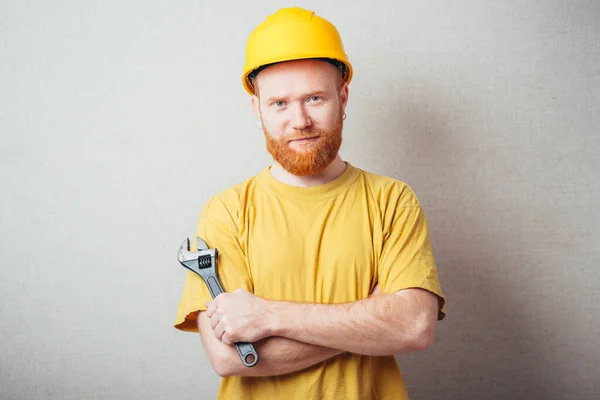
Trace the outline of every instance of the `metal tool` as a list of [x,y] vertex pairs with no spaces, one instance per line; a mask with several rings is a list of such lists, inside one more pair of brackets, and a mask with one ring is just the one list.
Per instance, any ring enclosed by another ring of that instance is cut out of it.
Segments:
[[[178,253],[178,260],[184,267],[200,276],[207,286],[213,299],[218,295],[224,292],[218,279],[216,263],[218,256],[218,252],[216,248],[209,248],[205,241],[197,236],[197,252],[190,251],[190,240],[186,239],[182,244]],[[235,346],[240,356],[242,363],[247,367],[252,367],[257,364],[259,357],[252,343],[238,342]]]

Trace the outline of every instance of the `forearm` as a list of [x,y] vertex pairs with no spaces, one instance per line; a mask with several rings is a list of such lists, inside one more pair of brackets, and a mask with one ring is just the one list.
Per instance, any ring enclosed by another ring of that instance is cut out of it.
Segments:
[[270,376],[287,374],[305,369],[342,353],[344,351],[301,342],[292,339],[280,337],[271,337],[255,342],[254,345],[259,355],[259,362],[253,367],[249,368],[244,366],[237,351],[233,345],[227,345],[215,338],[204,313],[200,313],[198,319],[200,331],[206,351],[216,372],[221,376]]
[[378,296],[354,302],[333,305],[279,302],[269,302],[272,318],[272,334],[316,345],[364,355],[392,355],[426,348],[433,340],[433,331],[437,317],[437,298],[429,292],[415,289],[398,293]]
[[342,353],[340,350],[309,344],[286,338],[280,337],[271,337],[262,340],[254,344],[261,360],[254,367],[250,368],[243,366],[237,353],[234,348],[235,355],[229,355],[233,358],[231,375],[248,376],[265,376],[282,375],[302,370],[312,366]]

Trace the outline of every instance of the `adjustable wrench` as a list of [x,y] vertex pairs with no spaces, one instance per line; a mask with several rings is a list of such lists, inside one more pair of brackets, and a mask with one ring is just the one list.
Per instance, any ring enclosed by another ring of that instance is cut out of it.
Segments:
[[[216,262],[218,257],[218,252],[216,248],[209,248],[205,241],[197,236],[197,252],[190,252],[190,240],[186,239],[179,249],[178,256],[178,260],[184,267],[200,276],[207,286],[213,299],[218,295],[224,292],[218,279]],[[253,367],[258,362],[259,358],[257,353],[252,343],[238,342],[235,346],[240,356],[242,363],[247,367]]]

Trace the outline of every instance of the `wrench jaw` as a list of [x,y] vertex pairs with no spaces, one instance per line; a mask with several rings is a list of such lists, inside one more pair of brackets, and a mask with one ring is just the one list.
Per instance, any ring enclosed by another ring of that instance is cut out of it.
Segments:
[[190,242],[189,238],[186,238],[181,245],[178,251],[178,260],[181,264],[182,263],[186,260],[191,258],[190,256],[189,258],[190,250]]
[[[197,240],[197,248],[199,251],[202,250],[209,250],[209,248],[206,242],[201,238],[197,236],[196,238]],[[188,240],[189,242],[189,239]]]
[[183,262],[193,260],[197,260],[198,256],[210,255],[213,257],[217,257],[217,249],[210,249],[202,239],[198,237],[198,251],[190,251],[190,242],[189,238],[186,238],[180,247],[178,253],[178,261]]
[[218,255],[217,249],[210,249],[202,239],[198,237],[197,240],[199,251],[194,252],[190,251],[190,242],[189,238],[186,238],[180,247],[178,253],[178,261],[187,269],[199,275],[203,278],[211,271],[207,271],[211,268],[200,268],[199,261],[200,257],[207,256],[207,255],[211,257],[211,267],[216,269],[216,259]]

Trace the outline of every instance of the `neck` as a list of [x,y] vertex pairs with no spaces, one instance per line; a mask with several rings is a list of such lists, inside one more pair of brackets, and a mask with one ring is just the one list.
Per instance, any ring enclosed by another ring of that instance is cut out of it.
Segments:
[[336,157],[324,170],[317,174],[308,176],[297,176],[290,173],[286,170],[278,163],[276,162],[271,166],[270,171],[271,175],[277,180],[288,185],[299,187],[308,187],[321,185],[332,181],[342,175],[346,169],[346,163],[342,160],[338,154]]

